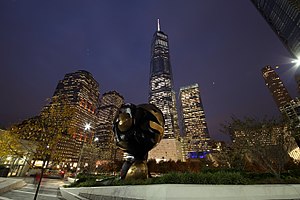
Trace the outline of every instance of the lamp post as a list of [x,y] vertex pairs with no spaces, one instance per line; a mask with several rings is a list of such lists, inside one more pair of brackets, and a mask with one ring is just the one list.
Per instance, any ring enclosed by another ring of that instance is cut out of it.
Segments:
[[[84,144],[84,140],[83,139],[81,146],[80,154],[79,159],[77,165],[75,180],[76,181],[78,173],[79,173],[81,160],[82,158]],[[84,132],[89,131],[90,131],[91,127],[91,124],[90,123],[86,123],[84,126]]]
[[[36,200],[38,195],[39,190],[41,182],[44,172],[44,170],[46,162],[49,162],[50,158],[50,155],[48,151],[49,149],[49,145],[47,145],[46,154],[44,159],[43,162],[40,176],[37,188],[35,193],[34,200]],[[48,163],[47,164],[48,166]]]

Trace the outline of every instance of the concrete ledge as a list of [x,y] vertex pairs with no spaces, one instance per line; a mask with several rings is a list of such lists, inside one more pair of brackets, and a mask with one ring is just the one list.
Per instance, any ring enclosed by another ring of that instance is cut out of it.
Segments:
[[67,180],[69,183],[74,183],[75,182],[75,178],[72,178],[68,177]]
[[67,200],[88,200],[87,198],[81,197],[80,198],[79,193],[73,191],[65,190],[67,188],[60,188],[60,193],[63,198]]
[[[90,199],[99,199],[112,200],[123,199],[130,200],[145,199],[149,200],[182,199],[221,200],[236,200],[245,199],[249,200],[251,199],[256,200],[287,199],[300,200],[300,185],[295,184],[283,185],[285,184],[263,185],[205,185],[171,184],[163,184],[161,185],[149,185],[127,186],[117,186],[95,187],[67,188],[61,188],[61,192],[63,197],[68,200],[73,200],[87,197]],[[65,193],[76,195],[76,198],[64,196]]]
[[21,188],[26,185],[25,181],[22,179],[5,178],[0,178],[0,194],[3,193],[7,192],[14,189],[18,189]]

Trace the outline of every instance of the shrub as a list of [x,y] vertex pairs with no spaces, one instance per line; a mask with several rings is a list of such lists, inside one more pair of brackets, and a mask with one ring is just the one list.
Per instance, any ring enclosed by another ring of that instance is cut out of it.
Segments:
[[135,185],[160,184],[218,184],[225,185],[223,184],[232,185],[257,184],[280,184],[278,183],[291,184],[300,183],[300,178],[292,176],[286,175],[279,179],[268,173],[245,173],[237,172],[219,171],[214,172],[208,172],[196,173],[190,172],[180,173],[172,172],[164,175],[160,177],[151,178],[144,180],[121,180],[118,178],[108,178],[97,182],[95,176],[91,178],[83,177],[79,180],[85,180],[84,182],[78,181],[70,185],[69,187],[83,187],[100,186]]
[[188,172],[184,173],[177,173],[174,172],[163,175],[162,177],[153,178],[145,180],[141,180],[123,181],[122,184],[131,184],[129,185],[136,184],[247,184],[249,181],[245,178],[239,173],[218,172],[216,173],[192,173]]
[[96,185],[96,181],[92,179],[89,179],[85,182],[81,182],[76,185],[76,187],[92,187]]

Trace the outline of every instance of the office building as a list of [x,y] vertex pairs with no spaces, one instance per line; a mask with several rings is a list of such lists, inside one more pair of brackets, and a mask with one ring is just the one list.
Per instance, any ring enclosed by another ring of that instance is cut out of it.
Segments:
[[299,98],[294,98],[296,99],[293,99],[289,102],[283,106],[282,111],[283,115],[291,122],[298,125],[300,124],[300,102]]
[[176,160],[178,159],[177,154],[179,150],[177,148],[177,138],[179,134],[178,132],[178,122],[176,121],[177,115],[175,101],[175,93],[173,89],[173,78],[170,60],[169,46],[168,35],[161,31],[159,21],[159,19],[157,25],[157,30],[153,36],[151,48],[150,78],[149,85],[150,85],[149,96],[149,102],[157,106],[162,112],[164,116],[165,120],[164,135],[162,140],[156,148],[149,152],[149,157],[152,158],[167,160],[171,159]]
[[291,101],[292,99],[283,83],[275,71],[271,66],[267,66],[261,69],[262,73],[265,83],[271,93],[276,104],[280,112],[283,114],[283,107]]
[[297,89],[299,96],[300,94],[300,74],[296,74],[295,76],[295,80],[297,84]]
[[204,157],[211,150],[210,143],[210,139],[207,125],[204,111],[203,107],[203,103],[200,96],[200,92],[198,84],[194,84],[189,86],[180,88],[179,96],[180,106],[180,121],[181,133],[183,133],[184,150],[184,154],[186,158],[200,158]]
[[99,119],[99,121],[95,135],[96,144],[100,151],[99,159],[104,160],[109,160],[117,158],[120,158],[119,154],[120,154],[115,144],[114,139],[114,135],[112,129],[113,121],[116,116],[117,113],[122,104],[124,104],[124,98],[118,92],[114,91],[110,91],[103,94],[101,99],[100,102],[100,107],[99,107],[97,115]]
[[77,72],[71,73],[66,74],[63,79],[59,81],[55,91],[53,97],[60,98],[67,98],[70,103],[72,108],[74,109],[74,113],[72,115],[71,124],[68,133],[62,137],[57,147],[58,153],[63,155],[65,163],[71,164],[76,167],[78,163],[80,151],[83,146],[83,143],[88,144],[92,143],[94,139],[95,130],[98,123],[98,118],[96,114],[99,106],[99,85],[93,77],[91,73],[83,70],[78,70]]
[[279,38],[294,58],[300,58],[300,0],[251,0],[254,5],[261,14],[264,17],[266,21],[271,27],[275,33]]
[[282,125],[273,125],[271,126],[267,124],[261,124],[261,127],[256,126],[251,128],[239,127],[235,130],[232,130],[231,134],[232,144],[237,148],[241,150],[244,148],[256,150],[258,153],[260,149],[269,149],[273,147],[277,147],[277,151],[282,151],[280,152],[273,152],[273,154],[284,153],[280,155],[283,156],[286,152],[295,162],[299,162],[300,158],[300,150],[295,139],[292,134],[293,134],[291,130],[288,126]]

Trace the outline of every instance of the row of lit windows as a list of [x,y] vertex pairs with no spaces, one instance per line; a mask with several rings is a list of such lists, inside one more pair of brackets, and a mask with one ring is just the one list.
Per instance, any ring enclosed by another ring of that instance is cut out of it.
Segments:
[[163,46],[166,47],[168,46],[168,43],[165,41],[160,40],[156,40],[155,44],[158,44]]
[[157,32],[157,36],[161,37],[165,39],[167,39],[167,35],[163,34],[159,32]]

